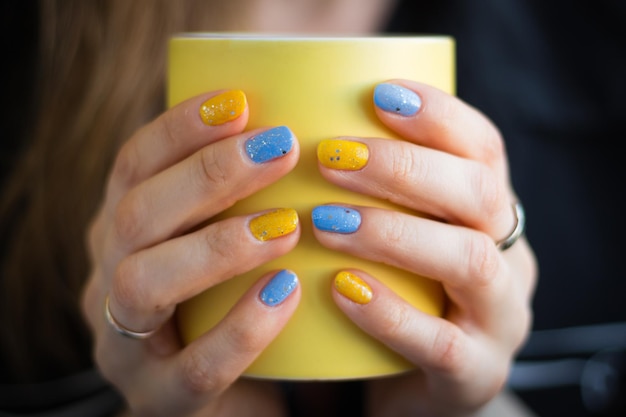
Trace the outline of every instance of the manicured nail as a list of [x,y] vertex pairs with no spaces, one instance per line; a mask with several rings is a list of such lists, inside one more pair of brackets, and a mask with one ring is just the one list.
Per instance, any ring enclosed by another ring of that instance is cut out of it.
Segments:
[[288,270],[281,270],[265,285],[260,294],[260,298],[263,303],[269,306],[275,306],[283,302],[293,291],[298,285],[298,279],[296,274]]
[[404,116],[413,116],[418,112],[422,104],[420,96],[408,89],[395,84],[385,84],[384,83],[376,86],[374,93],[374,101],[375,105],[385,111],[395,113]]
[[345,271],[341,271],[335,276],[334,285],[338,292],[355,303],[362,304],[366,304],[370,302],[373,294],[371,287],[355,274]]
[[246,105],[246,97],[242,90],[231,90],[220,94],[209,99],[202,104],[199,111],[202,121],[207,125],[213,126],[222,124],[235,119],[241,115],[245,109]]
[[286,235],[296,230],[298,223],[298,216],[296,210],[285,208],[280,208],[251,219],[249,224],[249,228],[252,234],[260,241],[266,241]]
[[312,212],[312,219],[315,226],[318,230],[347,234],[357,231],[361,223],[361,216],[358,211],[350,208],[339,206],[326,205],[315,207]]
[[247,140],[245,145],[247,154],[252,161],[256,163],[263,163],[281,157],[292,150],[294,138],[292,133],[286,126],[279,126],[263,132]]
[[334,139],[320,141],[317,150],[318,160],[326,167],[333,169],[344,170],[358,170],[362,168],[367,164],[369,157],[369,151],[367,146],[362,143],[353,141]]

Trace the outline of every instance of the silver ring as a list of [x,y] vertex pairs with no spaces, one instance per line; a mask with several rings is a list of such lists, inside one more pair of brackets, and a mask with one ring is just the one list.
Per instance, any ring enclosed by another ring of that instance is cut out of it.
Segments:
[[509,248],[524,234],[526,223],[525,212],[523,207],[520,202],[516,202],[513,206],[514,211],[516,219],[516,223],[515,227],[511,233],[505,238],[497,242],[496,241],[496,246],[501,252]]
[[113,316],[110,310],[109,296],[107,294],[105,301],[105,306],[104,311],[106,320],[112,328],[114,330],[119,334],[126,337],[133,339],[140,340],[147,339],[159,330],[158,328],[150,331],[143,332],[139,332],[133,331],[125,327],[118,322]]

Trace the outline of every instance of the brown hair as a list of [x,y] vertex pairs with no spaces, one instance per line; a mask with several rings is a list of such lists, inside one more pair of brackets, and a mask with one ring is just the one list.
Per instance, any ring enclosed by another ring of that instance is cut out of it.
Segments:
[[0,361],[13,382],[43,380],[76,371],[91,364],[90,337],[80,313],[79,298],[83,284],[89,273],[89,264],[84,242],[85,229],[98,206],[107,173],[119,145],[139,127],[162,111],[167,37],[177,31],[213,27],[220,29],[227,23],[213,21],[211,13],[198,13],[196,7],[206,8],[207,1],[189,1],[183,14],[180,2],[158,1],[126,1],[40,0],[40,22],[36,80],[34,86],[34,125],[28,139],[29,145],[16,162],[14,171],[6,182],[0,204],[0,219],[4,251],[2,255],[0,289]]

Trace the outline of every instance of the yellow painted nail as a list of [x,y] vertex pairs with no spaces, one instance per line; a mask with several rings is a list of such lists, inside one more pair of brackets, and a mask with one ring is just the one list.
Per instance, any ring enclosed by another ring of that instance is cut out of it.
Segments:
[[297,213],[294,209],[282,208],[264,214],[252,219],[249,224],[250,231],[259,241],[267,241],[293,232],[297,227],[299,221]]
[[242,90],[230,90],[213,97],[206,101],[201,105],[199,113],[203,122],[208,125],[213,126],[222,124],[235,119],[242,114],[246,106],[246,97]]
[[369,148],[363,143],[345,140],[333,139],[328,139],[319,143],[317,150],[318,158],[322,165],[332,169],[345,170],[358,170],[362,168],[367,164],[369,157]]
[[370,302],[373,294],[371,287],[360,278],[354,274],[346,271],[341,271],[335,276],[334,285],[338,292],[355,303],[362,304],[366,304]]

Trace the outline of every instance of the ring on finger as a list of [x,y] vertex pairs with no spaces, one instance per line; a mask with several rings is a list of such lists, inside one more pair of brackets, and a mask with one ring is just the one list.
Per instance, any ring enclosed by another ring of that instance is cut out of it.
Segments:
[[126,337],[137,340],[141,340],[146,339],[150,337],[159,330],[159,328],[144,332],[138,332],[131,330],[124,326],[115,319],[110,310],[109,294],[105,299],[105,306],[104,311],[106,320],[111,327],[115,331],[119,334]]
[[504,251],[511,247],[524,233],[526,225],[526,221],[524,208],[520,202],[516,202],[513,206],[513,210],[516,218],[516,224],[514,228],[510,234],[505,238],[501,240],[496,242],[496,246],[500,251]]

